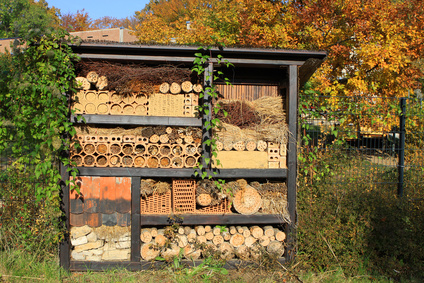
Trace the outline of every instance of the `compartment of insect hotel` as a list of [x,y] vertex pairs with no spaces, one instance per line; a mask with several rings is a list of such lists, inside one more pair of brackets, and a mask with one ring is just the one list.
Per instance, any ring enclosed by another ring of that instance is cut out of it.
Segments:
[[202,86],[194,79],[190,77],[191,73],[189,69],[172,67],[156,67],[129,65],[125,65],[97,62],[83,62],[77,65],[80,76],[76,77],[75,87],[78,91],[73,97],[71,108],[78,114],[121,115],[154,116],[189,117],[196,117],[199,98],[199,94],[202,90]]
[[254,169],[266,169],[287,168],[287,156],[288,128],[286,120],[284,100],[278,85],[262,85],[236,84],[232,86],[218,85],[218,90],[223,98],[213,102],[229,114],[224,115],[222,110],[217,116],[221,122],[221,126],[214,133],[218,139],[217,144],[217,156],[216,158],[223,168]]
[[111,128],[87,126],[76,127],[77,135],[72,139],[71,152],[71,159],[76,166],[91,167],[129,167],[152,168],[193,168],[199,161],[201,154],[201,140],[202,134],[200,128],[192,127],[169,127],[163,126],[145,127],[123,128]]

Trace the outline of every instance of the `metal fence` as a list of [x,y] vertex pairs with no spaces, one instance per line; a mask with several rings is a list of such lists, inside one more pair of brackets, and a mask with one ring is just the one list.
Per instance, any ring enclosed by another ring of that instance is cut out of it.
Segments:
[[[399,195],[407,195],[411,197],[421,197],[424,186],[420,183],[424,176],[424,109],[421,101],[411,98],[352,97],[318,96],[303,96],[300,100],[300,128],[302,140],[302,153],[304,158],[300,158],[300,171],[313,183],[313,174],[318,174],[326,168],[318,168],[326,165],[333,174],[326,174],[326,182],[330,185],[346,185],[350,186],[367,184],[371,187],[376,186],[384,186],[390,189],[396,190]],[[327,163],[323,164],[320,159],[328,159]]]

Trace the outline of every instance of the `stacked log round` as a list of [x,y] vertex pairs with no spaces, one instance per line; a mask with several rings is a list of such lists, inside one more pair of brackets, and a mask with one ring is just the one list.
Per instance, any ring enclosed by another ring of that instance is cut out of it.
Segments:
[[192,91],[193,89],[193,85],[190,81],[186,81],[181,84],[181,89],[186,93],[188,93]]
[[173,82],[170,87],[169,90],[172,94],[179,94],[181,92],[181,88],[180,84],[179,84],[175,82]]

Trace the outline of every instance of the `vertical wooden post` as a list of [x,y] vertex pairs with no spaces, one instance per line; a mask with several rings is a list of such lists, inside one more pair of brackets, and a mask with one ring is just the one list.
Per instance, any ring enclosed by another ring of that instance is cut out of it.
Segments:
[[296,205],[296,196],[297,190],[296,186],[297,180],[297,143],[298,129],[297,125],[298,121],[298,65],[290,65],[288,69],[289,84],[288,93],[288,125],[289,129],[288,146],[287,157],[288,161],[287,184],[288,191],[287,194],[288,208],[291,221],[288,226],[287,241],[287,249],[286,258],[288,261],[293,259],[295,255],[296,235],[297,216]]
[[69,233],[70,231],[70,220],[69,222],[70,210],[69,202],[70,194],[70,189],[69,185],[66,185],[66,181],[69,180],[69,174],[67,171],[67,167],[61,163],[60,166],[60,170],[61,178],[60,182],[61,190],[61,199],[60,208],[62,212],[62,222],[64,223],[65,229],[64,237],[60,243],[59,248],[60,266],[66,270],[70,270],[70,248],[71,250],[70,237]]
[[205,140],[206,141],[212,138],[212,130],[205,127],[205,125],[210,125],[212,118],[212,98],[210,95],[210,90],[206,89],[212,87],[213,83],[213,62],[209,61],[204,73],[204,90],[203,105],[209,109],[209,113],[202,116],[202,151],[203,157],[202,164],[204,169],[210,170],[212,163],[206,164],[205,159],[211,159],[211,147],[205,144]]
[[398,154],[398,195],[399,197],[403,197],[404,192],[403,188],[404,182],[404,164],[405,142],[405,138],[406,132],[405,128],[406,102],[406,98],[404,97],[400,99],[401,116],[400,114],[399,128],[400,138]]
[[140,262],[141,257],[140,256],[140,235],[141,227],[140,204],[140,185],[141,177],[132,177],[131,180],[131,259],[130,257],[131,262]]

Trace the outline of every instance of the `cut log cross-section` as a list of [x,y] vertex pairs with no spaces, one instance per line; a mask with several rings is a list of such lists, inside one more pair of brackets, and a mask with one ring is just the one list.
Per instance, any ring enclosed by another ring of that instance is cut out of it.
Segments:
[[165,82],[166,83],[162,83],[159,88],[159,90],[160,92],[166,94],[164,93],[168,93],[170,88],[169,84]]
[[209,206],[211,204],[212,200],[212,199],[211,195],[207,194],[200,194],[196,197],[196,201],[198,205],[203,206]]
[[181,86],[182,90],[186,93],[188,93],[192,91],[193,89],[193,85],[190,81],[186,81],[182,83]]
[[91,83],[95,83],[97,82],[99,77],[97,73],[94,71],[90,71],[87,75],[87,77],[86,75],[88,81]]
[[179,94],[181,92],[181,88],[180,84],[179,84],[175,82],[173,82],[170,87],[170,89],[169,89],[172,94]]

